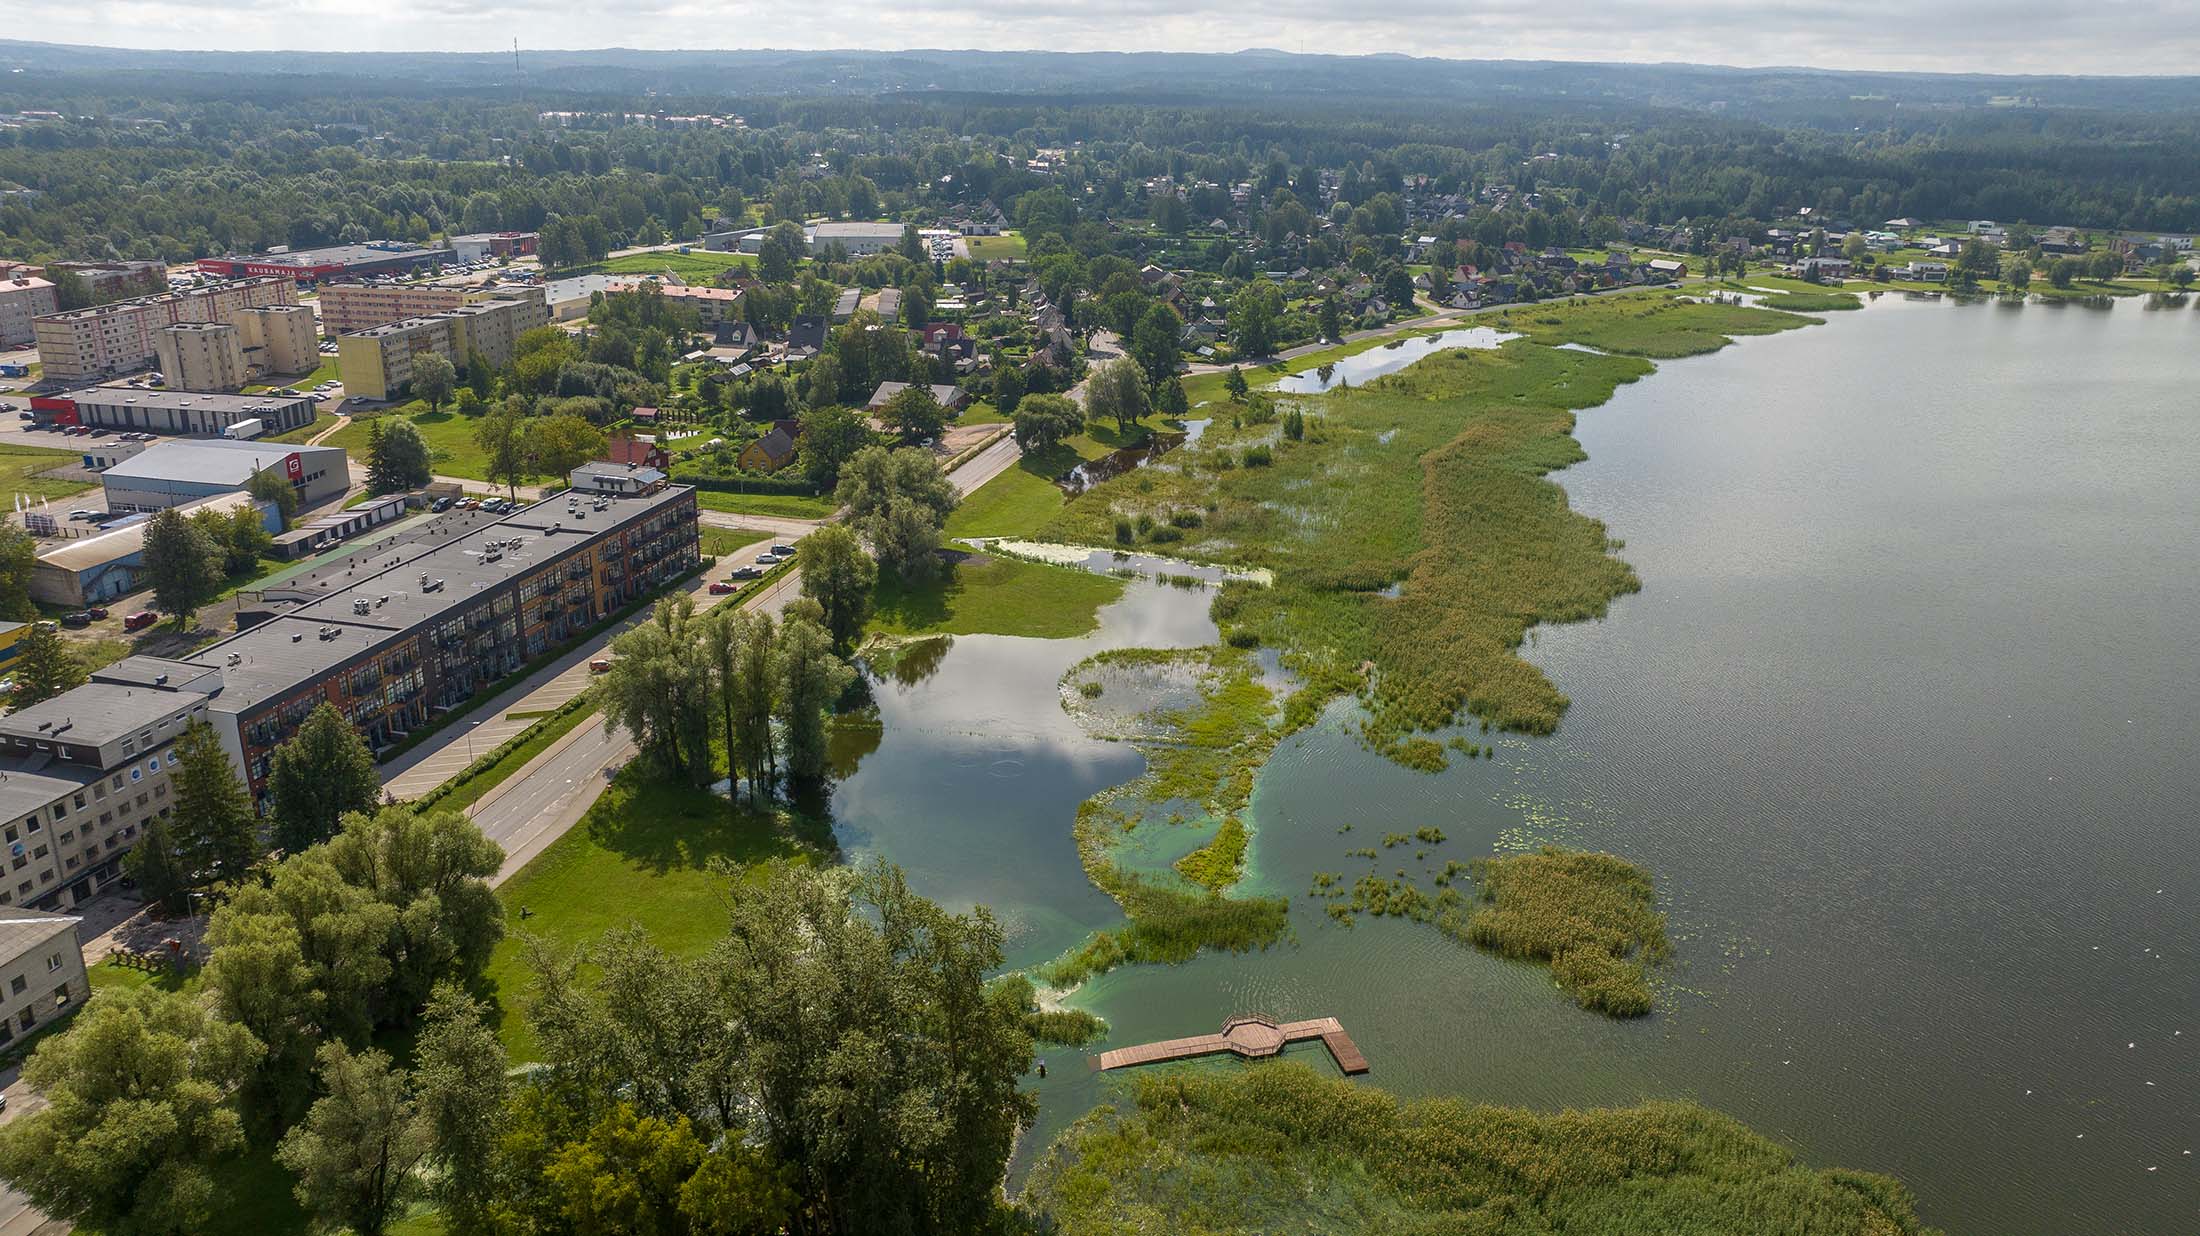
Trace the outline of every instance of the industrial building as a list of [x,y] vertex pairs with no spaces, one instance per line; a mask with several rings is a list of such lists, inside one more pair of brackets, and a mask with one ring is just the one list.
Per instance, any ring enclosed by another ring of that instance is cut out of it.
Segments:
[[152,389],[122,385],[105,385],[31,398],[31,411],[39,422],[110,429],[150,431],[165,435],[218,435],[245,420],[260,420],[262,435],[275,435],[312,424],[317,407],[309,397],[269,394],[240,395]]
[[264,254],[198,259],[197,266],[202,272],[232,278],[283,276],[300,283],[314,283],[333,278],[353,278],[371,275],[410,274],[456,260],[449,248],[431,248],[403,242],[383,240],[296,250],[278,249]]
[[120,874],[120,859],[148,822],[170,813],[171,745],[189,721],[207,721],[264,809],[270,756],[321,702],[333,703],[380,752],[530,661],[699,565],[695,491],[677,486],[634,498],[571,494],[553,497],[498,519],[473,510],[436,517],[409,535],[321,562],[253,598],[274,616],[183,659],[130,656],[93,672],[89,683],[0,719],[0,835],[20,848],[0,903],[53,909],[83,901]]
[[453,309],[466,302],[468,292],[462,287],[428,284],[389,284],[340,282],[324,284],[319,293],[321,333],[336,336]]
[[[27,589],[33,601],[73,608],[110,601],[146,587],[142,553],[145,532],[151,516],[142,514],[38,554]],[[270,533],[280,531],[281,513],[271,504],[259,504],[246,493],[228,492],[182,504],[178,509],[189,516],[209,511],[226,516],[241,508],[258,506]],[[0,634],[0,643],[10,638]]]
[[897,249],[904,231],[904,224],[877,222],[827,222],[809,226],[805,230],[808,252],[813,256],[821,255],[829,246],[836,244],[850,256],[864,256]]
[[53,284],[46,279],[26,274],[12,274],[0,280],[0,347],[13,348],[27,346],[35,341],[32,319],[58,311],[57,295]]
[[[0,1047],[80,1007],[90,994],[77,918],[12,910],[0,912]],[[9,847],[19,853],[24,843],[14,841]],[[35,894],[36,877],[30,881]]]
[[447,243],[461,262],[476,262],[496,258],[505,258],[535,254],[539,235],[535,232],[513,231],[469,234],[447,238]]
[[22,654],[22,642],[31,629],[27,623],[16,621],[0,621],[0,673],[4,673],[13,667]]
[[175,324],[232,322],[242,310],[273,305],[297,305],[296,283],[288,279],[270,276],[114,302],[89,308],[53,313],[35,318],[32,325],[44,379],[79,382],[144,369],[155,362],[160,331]]
[[244,491],[254,475],[270,471],[287,479],[304,509],[340,496],[351,487],[348,457],[340,447],[210,439],[161,442],[107,468],[101,477],[110,511],[154,511],[221,494]]
[[461,369],[475,353],[493,367],[502,367],[513,358],[517,336],[550,322],[543,288],[527,287],[501,290],[456,308],[339,336],[338,368],[348,397],[387,400],[409,387],[414,359],[425,354],[439,355]]

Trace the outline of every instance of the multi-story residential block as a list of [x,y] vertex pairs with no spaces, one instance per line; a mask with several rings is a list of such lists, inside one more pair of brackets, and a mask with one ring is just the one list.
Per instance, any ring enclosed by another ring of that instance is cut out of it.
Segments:
[[18,911],[0,911],[0,1046],[80,1007],[90,993],[79,932],[80,919]]
[[50,314],[33,319],[33,330],[45,378],[66,381],[88,380],[141,369],[155,363],[159,331],[180,323],[230,322],[242,310],[272,305],[298,304],[295,281],[279,277],[264,277],[120,301],[85,309]]
[[247,367],[262,375],[303,375],[319,367],[318,332],[312,307],[299,304],[263,306],[241,310],[231,319],[239,330],[243,356]]
[[164,327],[156,335],[156,363],[170,389],[193,392],[226,392],[238,390],[246,381],[247,371],[238,328],[226,322],[186,322]]
[[512,360],[518,335],[549,323],[544,291],[539,286],[501,290],[456,308],[339,336],[338,366],[348,396],[386,400],[405,390],[411,381],[413,361],[423,354],[439,355],[461,369],[477,353],[490,365],[499,367]]
[[132,655],[95,672],[86,684],[0,719],[0,832],[8,865],[0,874],[0,904],[55,910],[82,901],[119,876],[122,855],[150,822],[170,814],[174,741],[191,721],[206,721],[264,809],[270,756],[324,700],[336,706],[379,753],[522,666],[698,565],[697,509],[693,489],[661,486],[633,496],[573,493],[546,499],[500,519],[461,511],[316,567],[246,600],[264,617],[258,624],[179,660]]
[[336,282],[322,285],[319,295],[321,333],[336,336],[454,309],[466,302],[466,289],[451,286]]
[[65,275],[81,280],[88,295],[95,301],[109,301],[123,297],[156,295],[166,291],[169,285],[169,270],[165,262],[158,260],[128,260],[124,261],[68,261],[48,263],[45,269],[50,280]]
[[0,347],[15,348],[28,345],[35,340],[32,321],[35,317],[56,312],[58,308],[55,288],[48,280],[26,274],[13,274],[0,279]]
[[173,743],[190,720],[206,717],[210,694],[221,687],[220,677],[201,666],[133,655],[101,669],[88,682],[59,696],[0,718],[0,845],[7,865],[0,873],[0,905],[56,909],[86,900],[120,876],[122,856],[153,820],[171,815],[170,779]]

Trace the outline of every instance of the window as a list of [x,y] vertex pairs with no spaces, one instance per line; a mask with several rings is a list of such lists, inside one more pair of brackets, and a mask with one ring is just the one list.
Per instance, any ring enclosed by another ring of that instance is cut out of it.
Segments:
[[57,1009],[67,1006],[71,999],[71,991],[67,984],[63,984],[55,989],[54,996]]
[[126,757],[133,756],[136,751],[136,744],[134,740],[126,739],[122,742],[121,753]]
[[34,1028],[36,1024],[36,1018],[33,1010],[26,1008],[22,1013],[20,1017],[21,1028],[26,1032]]
[[62,954],[58,952],[49,955],[47,962],[48,973],[57,972],[62,967]]
[[10,987],[11,994],[20,995],[27,989],[27,981],[26,977],[19,975],[12,978]]

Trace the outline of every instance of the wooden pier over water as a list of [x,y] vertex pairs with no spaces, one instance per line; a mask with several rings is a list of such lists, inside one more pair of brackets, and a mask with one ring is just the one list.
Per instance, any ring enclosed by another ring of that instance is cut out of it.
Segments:
[[1367,1073],[1371,1067],[1335,1017],[1279,1023],[1260,1015],[1235,1017],[1226,1023],[1221,1033],[1175,1039],[1115,1049],[1100,1054],[1094,1066],[1101,1071],[1229,1053],[1249,1060],[1279,1055],[1288,1043],[1320,1039],[1341,1071],[1349,1076]]

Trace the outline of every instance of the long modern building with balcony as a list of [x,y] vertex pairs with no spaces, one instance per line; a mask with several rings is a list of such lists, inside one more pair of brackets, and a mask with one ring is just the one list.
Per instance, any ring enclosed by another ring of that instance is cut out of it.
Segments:
[[563,493],[501,518],[458,511],[288,578],[248,603],[264,615],[259,624],[179,660],[133,655],[95,672],[86,684],[0,719],[0,832],[8,865],[0,882],[0,904],[56,910],[84,901],[120,875],[120,859],[149,823],[171,812],[172,743],[189,722],[207,721],[263,809],[271,755],[324,700],[337,706],[378,753],[610,615],[693,569],[700,562],[694,490],[675,486],[629,497]]

